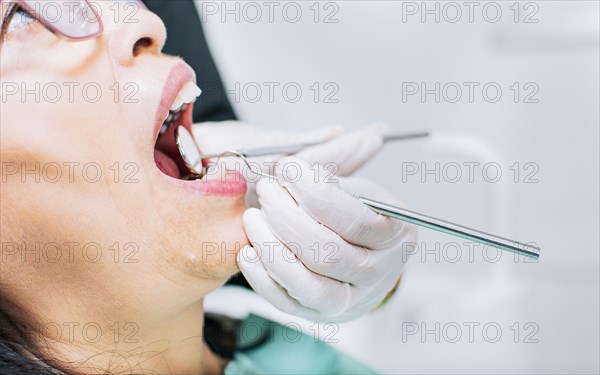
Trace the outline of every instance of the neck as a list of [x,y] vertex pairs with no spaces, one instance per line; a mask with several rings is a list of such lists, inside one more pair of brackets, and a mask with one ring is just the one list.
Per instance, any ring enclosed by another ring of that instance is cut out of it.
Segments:
[[[79,373],[119,373],[123,372],[173,374],[211,374],[222,373],[226,363],[209,350],[203,340],[204,311],[202,301],[198,301],[170,317],[159,322],[140,321],[132,322],[115,322],[114,315],[112,320],[86,319],[91,323],[81,324],[73,323],[60,327],[61,337],[44,332],[52,354],[60,353],[60,362],[72,364],[74,370]],[[71,328],[71,334],[65,335],[67,326]]]

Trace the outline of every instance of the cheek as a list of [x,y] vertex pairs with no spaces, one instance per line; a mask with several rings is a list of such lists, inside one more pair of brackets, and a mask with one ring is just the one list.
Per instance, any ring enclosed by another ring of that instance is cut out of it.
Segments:
[[108,125],[118,123],[119,114],[124,111],[112,100],[108,84],[97,80],[90,81],[80,77],[64,76],[50,72],[33,71],[26,74],[12,74],[9,78],[2,81],[4,106],[1,115],[2,125],[2,143],[33,155],[38,154],[41,162],[45,159],[56,162],[68,161],[74,162],[88,158],[93,155],[108,155],[104,151],[113,146],[117,131]]

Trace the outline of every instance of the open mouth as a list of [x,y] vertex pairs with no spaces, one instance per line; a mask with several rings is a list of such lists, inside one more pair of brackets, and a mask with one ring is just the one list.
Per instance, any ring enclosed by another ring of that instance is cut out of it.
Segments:
[[169,98],[169,89],[161,102],[161,106],[164,114],[160,117],[164,119],[159,129],[154,150],[154,159],[157,166],[160,171],[168,176],[178,179],[185,179],[190,173],[181,156],[175,141],[175,131],[176,127],[181,125],[185,127],[188,131],[192,132],[192,116],[193,104],[201,93],[201,91],[196,84],[191,81],[186,81],[174,96],[172,92]]
[[219,170],[220,173],[206,174],[201,178],[187,167],[179,151],[175,138],[176,131],[181,125],[192,135],[193,111],[193,104],[201,93],[200,88],[195,84],[196,78],[193,69],[183,62],[179,61],[173,65],[163,90],[155,117],[154,128],[151,139],[154,143],[153,155],[159,175],[166,176],[167,181],[171,186],[188,192],[192,191],[210,195],[227,195],[240,197],[245,194],[247,187],[246,181],[240,172]]

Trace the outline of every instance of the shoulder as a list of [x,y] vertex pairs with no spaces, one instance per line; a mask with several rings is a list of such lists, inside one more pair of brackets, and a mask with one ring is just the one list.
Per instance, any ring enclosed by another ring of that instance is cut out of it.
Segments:
[[237,349],[232,360],[225,369],[225,374],[283,374],[287,373],[300,374],[375,374],[375,372],[363,364],[319,340],[314,335],[302,333],[299,325],[292,323],[283,325],[255,315],[251,315],[242,322],[239,328]]

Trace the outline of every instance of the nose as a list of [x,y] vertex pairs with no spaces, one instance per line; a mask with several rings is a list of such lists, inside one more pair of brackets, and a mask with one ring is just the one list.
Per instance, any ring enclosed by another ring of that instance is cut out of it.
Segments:
[[166,30],[163,22],[157,15],[145,9],[134,7],[130,4],[108,1],[111,5],[102,10],[104,15],[102,19],[105,26],[105,30],[103,35],[107,40],[110,49],[118,62],[123,65],[132,65],[137,57],[146,54],[159,54],[163,47],[166,39]]

